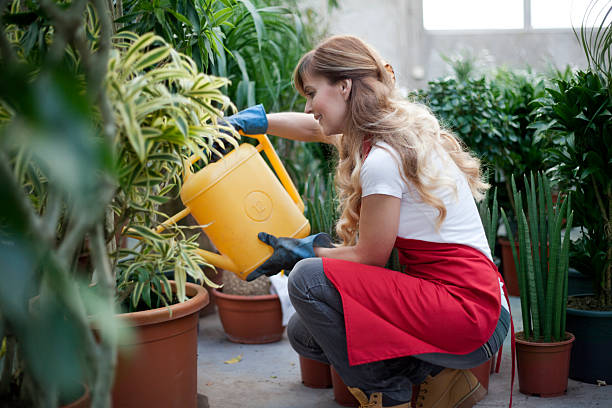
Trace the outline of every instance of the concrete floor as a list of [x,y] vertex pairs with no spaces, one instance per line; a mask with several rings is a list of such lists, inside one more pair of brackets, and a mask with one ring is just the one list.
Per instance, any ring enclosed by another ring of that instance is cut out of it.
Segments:
[[[334,400],[332,389],[313,389],[301,385],[298,357],[291,347],[285,335],[280,342],[260,345],[250,345],[238,344],[227,341],[217,313],[212,313],[200,319],[198,350],[198,380],[199,408],[341,408]],[[612,408],[612,386],[602,387],[569,380],[568,389],[566,396],[551,398],[542,398],[523,395],[518,390],[518,379],[514,379],[513,406],[517,408],[560,408],[593,407]],[[503,358],[500,373],[491,375],[488,395],[476,406],[481,407],[508,407],[511,367],[509,336],[504,347]],[[511,303],[517,332],[522,329],[519,298],[513,296]],[[238,356],[242,356],[241,361],[234,364],[225,364],[224,362]]]

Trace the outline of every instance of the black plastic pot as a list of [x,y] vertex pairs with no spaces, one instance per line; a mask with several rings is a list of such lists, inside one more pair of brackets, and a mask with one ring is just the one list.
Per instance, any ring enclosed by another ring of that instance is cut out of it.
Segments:
[[568,274],[568,294],[569,296],[588,293],[592,293],[593,289],[592,277],[583,274],[577,270],[569,267]]
[[612,384],[612,311],[587,311],[567,308],[566,330],[574,334],[576,339],[571,352],[571,356],[569,378],[584,382],[597,384],[597,380],[603,380],[608,384]]

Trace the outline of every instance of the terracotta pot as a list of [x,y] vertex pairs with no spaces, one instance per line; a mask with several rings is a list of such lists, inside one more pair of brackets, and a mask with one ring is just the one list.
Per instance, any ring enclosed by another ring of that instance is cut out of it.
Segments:
[[525,340],[522,332],[516,334],[516,349],[519,383],[519,389],[522,394],[535,395],[542,397],[551,397],[563,395],[567,389],[571,348],[575,338],[573,334],[566,332],[567,340],[553,343],[538,343]]
[[[197,408],[197,328],[199,312],[209,301],[207,290],[198,284],[186,283],[186,295],[191,298],[185,302],[147,311],[121,314],[119,318],[134,329],[136,334],[133,341],[118,345],[118,361],[112,398],[114,408],[158,407]],[[174,289],[176,283],[171,282]]]
[[247,296],[225,294],[218,290],[213,290],[214,295],[220,319],[226,335],[230,341],[238,343],[257,344],[276,342],[281,340],[284,330],[282,323],[282,313],[279,295],[269,295]]
[[491,374],[492,358],[484,363],[476,367],[469,369],[476,377],[482,386],[488,391],[490,372]]
[[350,407],[358,407],[359,403],[356,398],[352,395],[343,381],[336,371],[332,365],[331,370],[331,375],[333,387],[334,399],[337,403],[343,406]]
[[[502,237],[498,239],[501,248],[502,268],[503,276],[508,292],[509,296],[519,296],[520,294],[518,278],[511,247],[510,242],[508,239]],[[518,246],[515,243],[516,247],[517,255],[520,258]]]
[[331,373],[329,364],[324,363],[301,356],[299,356],[299,359],[302,383],[306,386],[312,388],[328,388],[332,387]]
[[73,402],[70,403],[66,405],[63,405],[59,408],[90,408],[91,404],[91,395],[89,391],[89,387],[85,386],[83,386],[84,390],[83,395],[79,398]]

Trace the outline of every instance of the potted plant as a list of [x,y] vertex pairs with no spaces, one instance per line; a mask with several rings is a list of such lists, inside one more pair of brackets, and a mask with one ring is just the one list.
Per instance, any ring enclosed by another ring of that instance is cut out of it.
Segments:
[[612,356],[608,349],[612,339],[612,182],[610,175],[612,171],[612,125],[610,119],[612,108],[612,73],[609,56],[611,28],[609,18],[612,8],[608,3],[592,2],[583,21],[594,15],[606,16],[597,27],[591,28],[583,24],[576,34],[584,49],[589,65],[589,70],[577,72],[570,78],[558,81],[558,91],[549,90],[549,97],[542,100],[540,109],[552,118],[543,125],[544,135],[560,134],[564,139],[551,150],[550,162],[555,166],[557,180],[562,186],[573,189],[575,200],[576,223],[580,230],[580,238],[572,244],[572,263],[575,268],[592,278],[594,293],[570,297],[566,323],[576,336],[576,342],[572,351],[570,378],[593,383],[600,381],[612,382]]
[[279,295],[270,293],[270,279],[264,275],[252,282],[245,282],[231,272],[223,271],[223,288],[213,290],[219,316],[227,338],[233,342],[249,344],[260,344],[281,341],[284,331],[282,310]]
[[[138,343],[133,340],[119,344],[120,356],[113,395],[114,405],[135,406],[160,404],[166,406],[195,406],[197,399],[197,325],[199,312],[208,302],[207,291],[199,285],[185,282],[188,275],[199,284],[205,282],[210,286],[216,286],[202,271],[202,266],[209,266],[198,253],[197,235],[186,237],[182,227],[171,225],[162,233],[153,228],[169,217],[159,211],[158,205],[167,201],[173,188],[180,185],[183,166],[190,155],[199,154],[205,165],[211,152],[215,154],[212,142],[223,140],[236,144],[231,135],[219,134],[215,121],[231,103],[220,91],[228,80],[202,75],[191,58],[177,52],[162,39],[151,33],[140,36],[124,31],[114,37],[105,85],[116,128],[115,147],[118,184],[111,201],[113,228],[107,236],[115,251],[111,252],[111,266],[116,277],[118,299],[129,313],[119,315],[125,324],[137,328]],[[137,238],[133,247],[121,247],[125,237]],[[170,282],[164,272],[170,269],[174,272],[174,283]]]
[[[569,256],[570,231],[573,217],[569,195],[565,195],[557,205],[553,204],[549,180],[541,172],[537,176],[537,186],[532,172],[530,179],[524,178],[526,207],[524,211],[523,191],[518,192],[513,178],[511,179],[518,223],[518,232],[517,241],[522,256],[518,260],[517,251],[513,249],[513,254],[517,267],[520,290],[521,309],[523,317],[523,331],[516,334],[519,388],[522,393],[547,397],[562,395],[567,389],[570,349],[575,336],[565,331],[565,312],[567,300],[567,275]],[[502,207],[501,214],[508,230],[510,242],[513,248],[515,241],[505,212]],[[562,235],[562,229],[565,217],[567,220],[566,233]]]
[[[180,177],[184,158],[198,151],[205,163],[216,139],[235,144],[231,135],[219,134],[215,121],[229,103],[219,90],[228,81],[199,74],[193,61],[170,48],[159,36],[124,33],[111,41],[112,26],[106,4],[98,3],[98,8],[80,2],[61,8],[50,2],[32,3],[21,7],[15,2],[8,15],[3,15],[2,80],[0,99],[2,174],[3,206],[1,250],[4,257],[2,295],[0,302],[0,357],[3,369],[0,384],[0,401],[23,400],[37,406],[57,406],[57,401],[68,393],[75,395],[89,388],[94,406],[108,406],[118,347],[135,351],[139,347],[132,341],[143,333],[128,337],[119,325],[142,327],[143,309],[153,309],[153,332],[161,320],[170,320],[181,334],[182,343],[163,348],[165,340],[156,343],[166,361],[174,360],[175,373],[196,372],[197,311],[208,301],[200,286],[184,283],[188,274],[205,281],[201,268],[205,264],[195,252],[194,238],[186,239],[180,227],[159,235],[152,228],[166,218],[155,205],[165,201]],[[151,368],[140,361],[147,372],[127,377],[126,381],[139,406],[161,402],[146,400],[158,392],[183,406],[196,406],[196,380],[174,375],[166,365]],[[84,249],[91,254],[92,270],[79,268],[77,260]],[[116,300],[126,301],[128,313],[115,317]],[[135,379],[145,379],[147,387],[142,394],[135,394]],[[189,387],[177,387],[182,395],[172,397],[167,388],[183,382]],[[161,272],[174,268],[176,283],[169,282]],[[135,247],[123,246],[128,236],[140,238]],[[189,357],[180,359],[173,354],[175,349],[187,349]],[[161,386],[152,386],[153,376],[161,380]],[[55,32],[52,41],[43,33]],[[153,333],[156,340],[169,338]]]

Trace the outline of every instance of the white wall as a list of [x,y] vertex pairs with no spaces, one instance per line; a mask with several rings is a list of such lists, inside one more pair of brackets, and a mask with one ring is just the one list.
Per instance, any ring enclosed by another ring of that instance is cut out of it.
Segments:
[[578,67],[584,67],[586,62],[582,49],[571,30],[497,30],[475,31],[424,31],[422,24],[422,0],[339,0],[340,8],[327,13],[327,0],[309,0],[305,3],[317,9],[322,18],[321,23],[327,25],[329,34],[350,34],[358,36],[376,48],[383,57],[393,65],[400,87],[411,89],[425,87],[427,81],[449,73],[448,65],[442,60],[441,55],[452,56],[467,48],[474,55],[485,55],[489,65],[505,65],[517,68],[524,68],[528,65],[537,70],[547,70],[551,64],[562,70],[568,64]]

